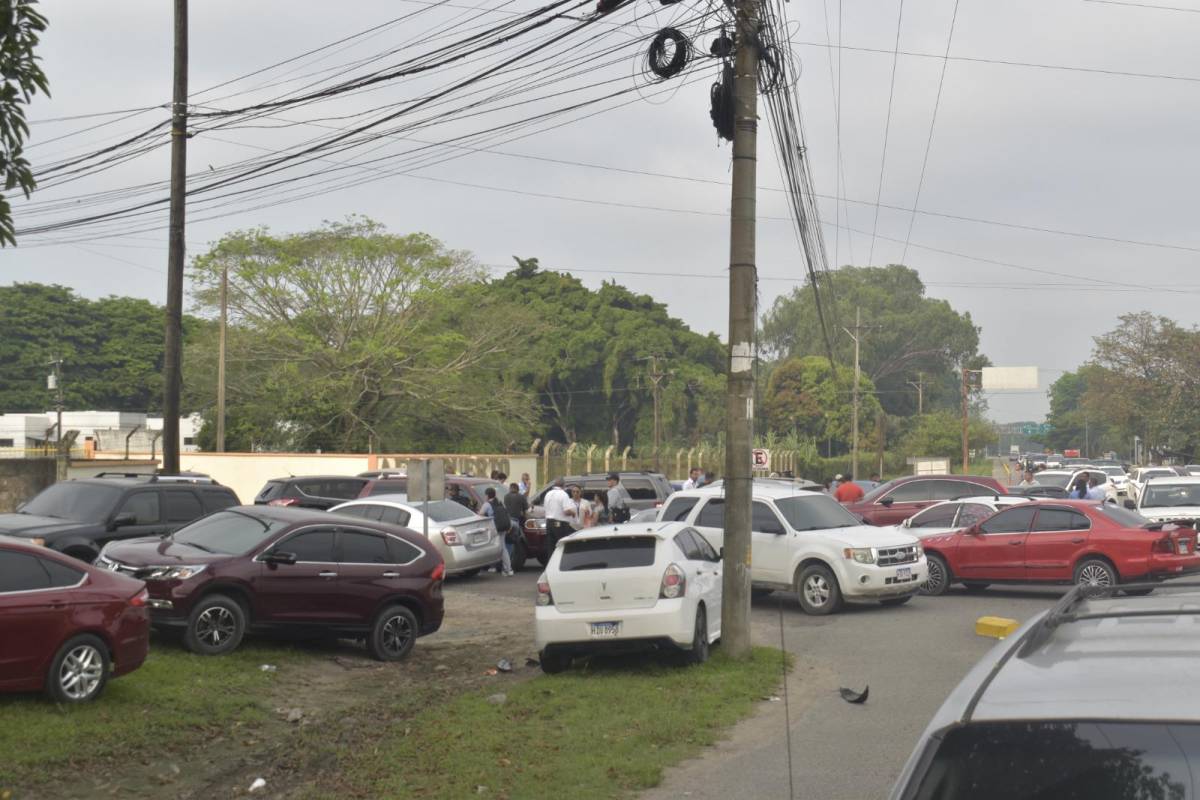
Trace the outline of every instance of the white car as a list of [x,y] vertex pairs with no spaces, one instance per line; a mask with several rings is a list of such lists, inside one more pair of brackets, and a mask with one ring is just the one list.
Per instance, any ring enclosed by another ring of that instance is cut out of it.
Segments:
[[1164,477],[1151,477],[1144,485],[1136,501],[1130,499],[1126,499],[1126,507],[1131,507],[1153,522],[1173,522],[1193,524],[1200,519],[1200,477],[1176,476],[1172,478]]
[[[500,562],[504,538],[498,535],[492,520],[477,515],[456,501],[441,500],[428,502],[428,539],[444,560],[446,575],[473,575]],[[423,535],[426,526],[421,503],[410,503],[406,495],[377,495],[349,501],[332,508],[328,512],[363,518],[403,526]],[[514,569],[520,569],[514,559]]]
[[721,554],[690,526],[680,523],[627,524],[587,528],[561,539],[536,584],[535,637],[543,672],[554,673],[568,669],[573,658],[598,652],[658,648],[683,650],[690,664],[706,661],[710,644],[720,638],[722,581]]
[[[799,490],[775,482],[755,480],[753,489],[751,562],[750,575],[754,589],[795,591],[806,614],[822,615],[837,612],[845,600],[876,600],[885,605],[898,605],[909,601],[926,579],[927,563],[917,537],[894,528],[865,525],[828,494]],[[695,527],[716,550],[723,548],[725,499],[721,486],[673,493],[660,512],[659,521],[684,521]]]
[[1128,479],[1127,490],[1128,498],[1138,502],[1143,488],[1149,479],[1159,477],[1180,477],[1173,469],[1165,467],[1143,467],[1135,469]]
[[1128,488],[1129,477],[1123,468],[1119,466],[1102,466],[1096,468],[1105,473],[1113,487],[1116,495],[1126,495]]
[[1069,493],[1081,476],[1090,477],[1093,473],[1103,477],[1106,495],[1105,499],[1115,501],[1118,492],[1111,475],[1106,472],[1104,468],[1092,467],[1080,469],[1046,470],[1035,473],[1034,480],[1041,485],[1061,488]]
[[955,531],[978,523],[988,518],[998,511],[1011,506],[1032,501],[1033,498],[1020,495],[990,495],[943,501],[930,506],[919,513],[903,521],[898,528],[922,539]]

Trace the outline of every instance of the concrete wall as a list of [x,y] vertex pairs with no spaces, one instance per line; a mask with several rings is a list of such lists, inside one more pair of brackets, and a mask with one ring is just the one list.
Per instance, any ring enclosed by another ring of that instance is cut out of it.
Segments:
[[0,459],[0,514],[14,511],[19,504],[29,499],[55,481],[55,460],[51,458]]

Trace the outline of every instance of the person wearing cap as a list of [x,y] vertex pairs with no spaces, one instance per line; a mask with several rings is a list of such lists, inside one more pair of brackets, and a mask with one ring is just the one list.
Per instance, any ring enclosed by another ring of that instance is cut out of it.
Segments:
[[553,480],[553,486],[544,498],[544,505],[546,520],[546,553],[547,559],[554,553],[558,540],[567,536],[574,532],[573,521],[576,513],[573,503],[564,488],[565,482],[561,476]]
[[829,486],[829,492],[834,495],[844,479],[844,475],[840,473],[835,475]]
[[864,497],[864,491],[858,484],[853,481],[843,481],[833,492],[834,498],[842,504],[856,502]]
[[607,495],[607,504],[611,521],[615,523],[628,522],[632,515],[629,504],[631,498],[628,492],[620,483],[620,479],[618,473],[609,473],[607,477],[608,490]]

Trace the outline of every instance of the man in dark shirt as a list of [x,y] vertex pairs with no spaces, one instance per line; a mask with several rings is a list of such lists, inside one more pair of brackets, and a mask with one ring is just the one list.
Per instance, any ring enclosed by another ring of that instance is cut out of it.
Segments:
[[519,484],[514,482],[509,484],[509,490],[503,499],[504,506],[513,522],[519,529],[523,526],[528,510],[528,499],[521,493]]

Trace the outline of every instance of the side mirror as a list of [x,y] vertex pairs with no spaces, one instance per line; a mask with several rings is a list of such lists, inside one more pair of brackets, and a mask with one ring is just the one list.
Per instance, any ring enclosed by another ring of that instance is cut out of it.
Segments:
[[890,507],[894,502],[893,498],[887,497],[880,501],[880,504],[886,507]]
[[1128,498],[1124,500],[1123,504],[1126,509],[1132,510],[1136,510],[1138,508],[1134,500]]
[[912,518],[910,517],[902,521],[901,525],[905,528],[912,528]]
[[289,552],[273,551],[265,554],[262,559],[264,563],[279,565],[279,564],[288,565],[294,565],[298,560],[296,554]]
[[123,512],[114,517],[109,524],[109,530],[115,530],[121,527],[137,524],[137,519],[136,514],[132,512]]

